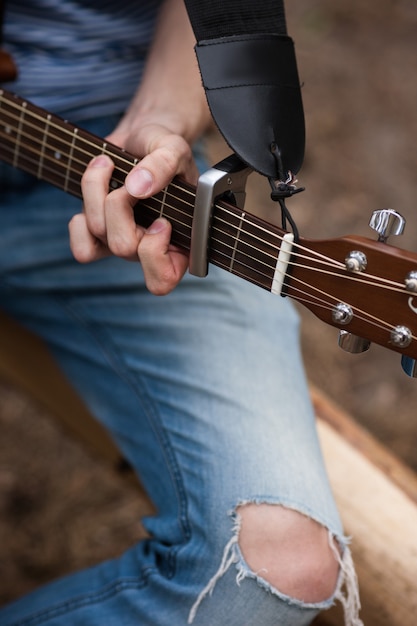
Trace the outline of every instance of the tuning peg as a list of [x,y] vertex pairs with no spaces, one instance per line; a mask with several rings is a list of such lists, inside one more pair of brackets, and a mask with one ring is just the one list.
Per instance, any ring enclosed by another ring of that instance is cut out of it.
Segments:
[[415,378],[417,378],[417,364],[416,360],[408,356],[404,355],[401,358],[401,364],[404,371],[408,376]]
[[373,229],[378,233],[378,240],[385,243],[390,235],[401,235],[404,231],[406,220],[402,215],[393,209],[386,208],[379,210],[373,212],[369,225]]
[[339,333],[339,338],[338,345],[345,351],[353,354],[357,354],[362,353],[368,350],[371,344],[369,340],[363,338],[355,335],[345,330],[341,330]]

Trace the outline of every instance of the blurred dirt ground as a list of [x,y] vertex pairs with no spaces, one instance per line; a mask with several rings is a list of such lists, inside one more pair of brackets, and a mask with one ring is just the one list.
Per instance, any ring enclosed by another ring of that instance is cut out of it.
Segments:
[[[326,238],[355,234],[374,237],[367,224],[372,210],[392,206],[407,218],[406,232],[394,245],[417,251],[417,43],[417,5],[414,0],[352,0],[348,3],[337,3],[332,0],[295,0],[287,5],[289,31],[295,40],[307,122],[307,151],[299,182],[307,191],[288,202],[303,237]],[[19,391],[2,382],[0,397],[0,598],[1,604],[56,576],[119,553],[143,535],[140,519],[143,509],[134,492],[59,430],[48,414]],[[408,378],[401,370],[399,356],[376,346],[362,356],[347,355],[337,347],[337,332],[300,308],[302,320],[302,342],[309,379],[355,417],[409,465],[417,471],[417,381]],[[264,213],[274,220],[276,211],[270,200],[267,182],[252,175],[246,209]],[[229,152],[217,135],[208,138],[213,160]]]

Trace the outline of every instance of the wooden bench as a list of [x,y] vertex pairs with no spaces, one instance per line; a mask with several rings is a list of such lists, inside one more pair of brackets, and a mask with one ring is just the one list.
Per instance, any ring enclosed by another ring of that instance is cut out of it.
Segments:
[[[319,433],[330,478],[347,533],[352,539],[352,550],[360,584],[362,607],[361,616],[366,626],[415,626],[417,611],[417,476],[349,416],[317,389],[312,387],[311,393],[316,413]],[[138,487],[138,497],[142,497],[139,484],[131,473],[127,472],[119,452],[107,434],[91,416],[59,370],[42,342],[0,313],[0,376],[30,394],[74,436],[80,440],[116,470],[136,483]],[[343,626],[343,618],[340,607],[336,606],[315,621],[315,626]]]

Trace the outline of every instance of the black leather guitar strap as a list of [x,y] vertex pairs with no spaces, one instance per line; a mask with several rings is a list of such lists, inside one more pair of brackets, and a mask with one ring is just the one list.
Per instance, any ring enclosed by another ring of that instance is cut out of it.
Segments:
[[[287,34],[283,0],[184,0],[197,41],[196,52],[203,84],[213,119],[229,146],[248,166],[274,180],[299,172],[304,156],[305,134],[304,115],[299,78],[293,41]],[[277,153],[281,167],[277,170]]]

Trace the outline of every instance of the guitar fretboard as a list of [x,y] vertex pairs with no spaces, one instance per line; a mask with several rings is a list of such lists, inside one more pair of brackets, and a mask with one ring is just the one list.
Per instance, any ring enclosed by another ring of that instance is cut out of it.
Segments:
[[[417,360],[417,291],[407,285],[407,279],[417,271],[417,254],[361,237],[344,237],[336,239],[314,241],[301,238],[291,244],[291,234],[221,199],[215,203],[211,224],[208,252],[210,262],[273,293],[280,293],[285,279],[286,295],[296,300],[325,322],[346,331],[353,336],[365,338]],[[93,157],[103,153],[110,156],[115,165],[110,190],[123,185],[126,175],[138,161],[133,155],[5,91],[0,90],[0,159],[73,195],[81,198],[81,179],[87,165]],[[135,205],[135,220],[146,228],[158,216],[165,216],[173,226],[172,242],[186,250],[190,249],[196,189],[177,177],[158,194]],[[366,268],[359,271],[351,270],[345,262],[353,253],[361,252],[367,260]]]
[[[87,165],[94,156],[105,154],[111,157],[115,166],[110,188],[115,189],[123,184],[126,175],[139,159],[112,144],[4,90],[0,90],[0,159],[59,188],[68,193],[81,198],[81,177]],[[213,214],[208,255],[210,262],[267,290],[271,290],[280,247],[285,232],[255,216],[221,200],[216,202]],[[172,242],[189,251],[196,189],[177,177],[162,191],[148,200],[138,202],[135,211],[135,218],[138,224],[146,227],[158,216],[165,216],[173,226]]]

